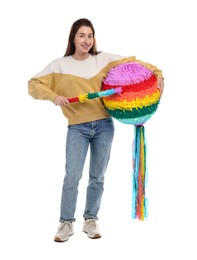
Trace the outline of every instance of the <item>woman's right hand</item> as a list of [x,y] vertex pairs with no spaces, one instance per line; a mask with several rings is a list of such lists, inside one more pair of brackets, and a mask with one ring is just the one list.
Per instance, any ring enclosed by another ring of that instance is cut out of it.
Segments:
[[60,107],[65,106],[69,104],[69,101],[63,96],[56,96],[56,97],[53,102],[56,106],[62,106]]

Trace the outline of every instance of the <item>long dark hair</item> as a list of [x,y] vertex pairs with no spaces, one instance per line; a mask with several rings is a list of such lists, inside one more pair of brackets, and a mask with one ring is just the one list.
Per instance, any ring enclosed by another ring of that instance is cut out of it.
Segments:
[[69,36],[68,41],[68,43],[64,57],[67,56],[74,54],[75,50],[75,48],[74,39],[77,32],[81,26],[85,26],[90,27],[93,33],[93,38],[94,40],[92,48],[88,51],[93,55],[95,55],[99,53],[97,50],[95,35],[95,30],[93,25],[91,21],[85,18],[81,18],[81,19],[76,20],[71,27]]

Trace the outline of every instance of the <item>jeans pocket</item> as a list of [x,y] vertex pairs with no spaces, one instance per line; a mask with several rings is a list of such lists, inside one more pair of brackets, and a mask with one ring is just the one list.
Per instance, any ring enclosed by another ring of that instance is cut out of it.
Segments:
[[107,118],[102,121],[102,126],[105,127],[110,128],[110,126],[113,130],[114,128],[114,123],[112,118]]

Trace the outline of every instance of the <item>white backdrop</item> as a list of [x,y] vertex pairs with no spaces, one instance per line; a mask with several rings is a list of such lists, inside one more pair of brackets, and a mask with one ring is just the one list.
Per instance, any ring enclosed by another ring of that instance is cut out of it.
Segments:
[[[107,257],[121,259],[149,259],[153,260],[174,259],[197,259],[195,235],[197,230],[196,219],[196,144],[195,106],[196,84],[196,22],[195,1],[131,0],[96,2],[88,0],[80,1],[47,0],[19,1],[8,0],[0,4],[1,46],[0,50],[1,82],[0,123],[0,150],[1,154],[0,175],[0,221],[1,259],[76,259],[103,259]],[[158,111],[146,124],[146,134],[148,150],[148,178],[149,218],[143,222],[131,219],[131,189],[133,126],[115,122],[116,131],[109,165],[106,175],[105,190],[99,217],[99,224],[104,237],[98,240],[91,240],[81,231],[83,222],[82,216],[84,208],[88,169],[88,157],[80,185],[76,216],[75,233],[65,244],[53,243],[53,237],[59,225],[59,211],[61,191],[64,173],[64,152],[67,123],[59,108],[49,102],[34,100],[27,94],[27,81],[52,60],[64,56],[70,27],[75,20],[83,17],[89,18],[95,25],[98,50],[127,56],[134,55],[139,59],[152,63],[162,69],[165,79],[165,90]]]

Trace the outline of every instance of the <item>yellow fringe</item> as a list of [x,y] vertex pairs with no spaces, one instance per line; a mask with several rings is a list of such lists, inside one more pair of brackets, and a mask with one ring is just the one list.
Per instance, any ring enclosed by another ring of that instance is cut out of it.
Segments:
[[80,94],[79,97],[79,101],[82,103],[87,100],[88,100],[88,94]]
[[107,108],[112,110],[114,109],[131,110],[133,109],[131,108],[140,108],[144,107],[149,106],[152,104],[157,103],[160,98],[160,94],[161,93],[158,92],[154,93],[150,96],[147,95],[146,97],[142,98],[137,98],[134,100],[127,102],[129,101],[123,100],[122,102],[118,102],[110,100],[103,100],[105,105]]

